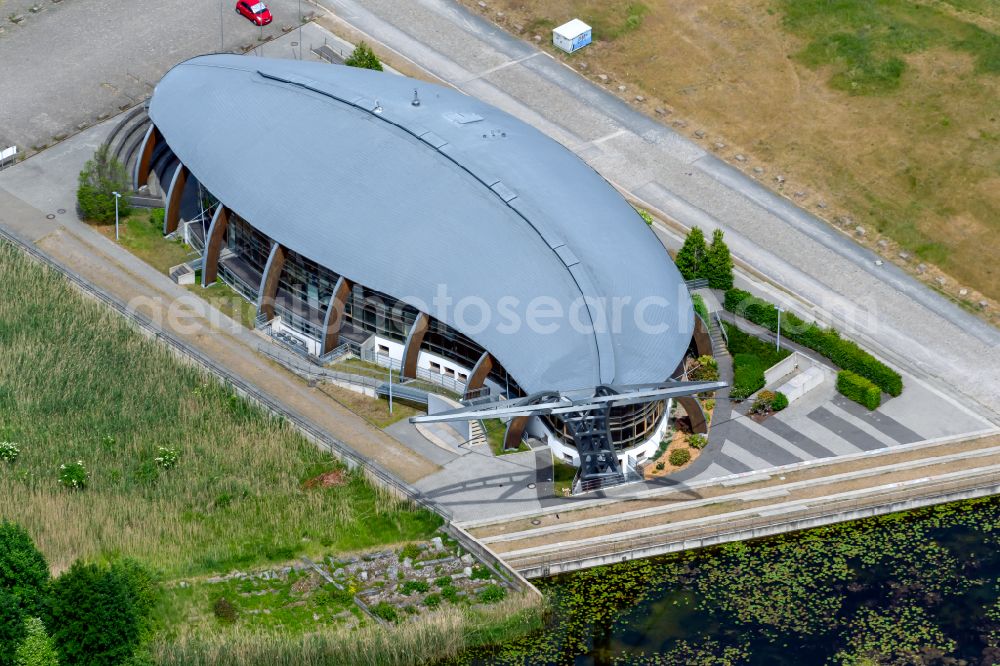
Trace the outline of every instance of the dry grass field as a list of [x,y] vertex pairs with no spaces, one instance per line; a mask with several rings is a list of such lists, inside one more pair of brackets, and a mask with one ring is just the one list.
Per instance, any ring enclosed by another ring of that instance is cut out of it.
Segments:
[[[957,298],[962,284],[971,289],[960,297],[969,306],[984,295],[1000,300],[1000,268],[996,262],[1000,239],[1000,4],[994,0],[706,0],[698,2],[603,0],[490,0],[487,11],[471,0],[462,1],[528,40],[539,34],[542,46],[550,43],[550,28],[576,15],[594,26],[595,43],[571,57],[546,48],[588,77],[609,76],[609,91],[624,83],[626,99],[687,135],[703,129],[707,136],[697,139],[725,159],[850,233],[859,224],[868,232],[864,241],[894,260],[922,273],[932,285]],[[787,179],[781,187],[774,179],[780,174]]]

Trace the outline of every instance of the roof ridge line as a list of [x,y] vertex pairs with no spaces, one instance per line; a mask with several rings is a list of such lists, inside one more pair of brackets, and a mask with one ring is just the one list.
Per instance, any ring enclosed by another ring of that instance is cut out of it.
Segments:
[[[595,294],[588,294],[581,284],[575,272],[567,265],[562,256],[546,239],[545,235],[529,219],[509,203],[518,198],[517,194],[509,199],[462,163],[447,153],[440,150],[442,146],[451,145],[447,141],[437,146],[422,138],[429,135],[438,136],[429,130],[421,134],[376,112],[378,103],[359,94],[351,100],[341,96],[332,91],[318,87],[322,82],[296,75],[279,75],[256,68],[256,73],[266,79],[302,88],[360,110],[385,123],[398,128],[416,139],[421,143],[443,157],[468,174],[526,223],[538,236],[570,276],[584,300],[588,316],[591,320],[595,349],[598,359],[598,373],[600,383],[613,383],[617,370],[613,349],[613,342],[609,339],[605,341],[610,357],[606,357],[602,350],[602,336],[610,338],[610,334],[606,331],[602,334],[598,333],[597,327],[588,297],[600,298]],[[610,363],[610,377],[604,378],[603,365],[606,360]],[[358,103],[364,100],[371,101],[374,107],[368,108]],[[556,247],[568,247],[564,241]],[[499,178],[494,184],[503,184]]]

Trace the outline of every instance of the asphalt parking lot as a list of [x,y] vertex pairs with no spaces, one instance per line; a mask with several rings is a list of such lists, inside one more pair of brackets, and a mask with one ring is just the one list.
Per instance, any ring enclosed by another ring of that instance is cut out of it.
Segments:
[[[141,0],[4,0],[0,6],[0,148],[16,144],[23,153],[37,146],[47,145],[147,97],[163,73],[179,61],[204,53],[243,48],[280,34],[284,26],[297,26],[299,0],[268,0],[275,21],[261,30],[234,12],[235,1]],[[302,13],[307,13],[315,7],[302,1]],[[11,14],[24,17],[20,23],[11,22]],[[29,10],[34,4],[42,8],[37,13]]]

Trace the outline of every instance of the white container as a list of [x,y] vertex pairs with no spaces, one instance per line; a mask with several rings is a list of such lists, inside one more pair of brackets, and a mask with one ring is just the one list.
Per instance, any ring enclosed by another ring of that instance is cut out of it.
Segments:
[[568,53],[572,53],[591,43],[592,39],[592,27],[578,19],[574,19],[554,29],[553,30],[553,44]]

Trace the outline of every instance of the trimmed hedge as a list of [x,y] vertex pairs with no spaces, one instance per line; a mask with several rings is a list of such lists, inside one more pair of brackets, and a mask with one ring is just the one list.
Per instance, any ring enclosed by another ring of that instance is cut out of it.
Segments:
[[789,402],[787,396],[781,391],[776,392],[771,404],[771,409],[776,412],[784,409],[788,406]]
[[878,386],[866,378],[847,370],[843,370],[838,373],[837,380],[837,390],[846,397],[864,406],[870,410],[874,410],[879,407],[881,400],[881,392]]
[[[807,324],[792,313],[783,312],[782,317],[782,334],[789,339],[812,349],[828,358],[839,367],[869,380],[889,395],[899,396],[903,389],[902,379],[898,373],[879,361],[852,341],[843,339],[835,329],[823,329],[814,323]],[[748,292],[735,288],[726,291],[724,305],[725,309],[773,331],[777,330],[778,315],[777,308],[773,305],[753,296]]]

